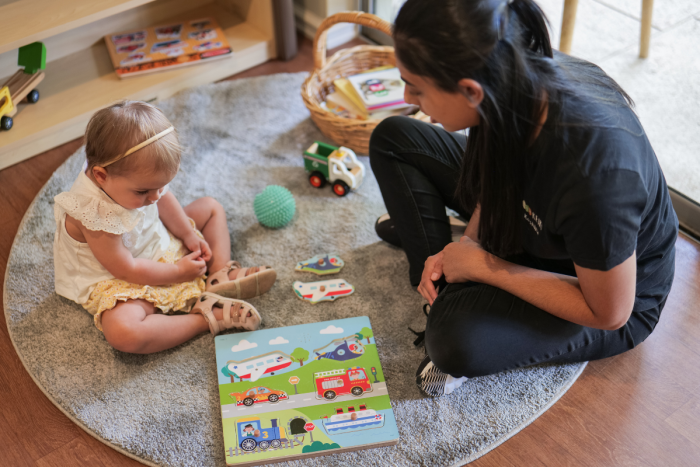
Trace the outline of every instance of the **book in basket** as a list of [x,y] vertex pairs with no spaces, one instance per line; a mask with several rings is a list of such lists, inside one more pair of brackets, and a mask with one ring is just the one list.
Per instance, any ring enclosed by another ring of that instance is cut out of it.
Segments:
[[404,100],[404,90],[405,84],[401,79],[399,70],[396,68],[391,68],[377,71],[362,73],[348,77],[348,79],[367,110],[371,112],[382,109],[385,110],[407,106]]
[[397,444],[399,435],[376,346],[373,331],[368,317],[355,317],[345,319],[217,336],[215,342],[222,416],[225,460],[228,466],[257,465]]
[[180,21],[105,36],[105,40],[116,74],[122,78],[202,63],[232,56],[232,50],[222,30],[213,18],[184,18]]

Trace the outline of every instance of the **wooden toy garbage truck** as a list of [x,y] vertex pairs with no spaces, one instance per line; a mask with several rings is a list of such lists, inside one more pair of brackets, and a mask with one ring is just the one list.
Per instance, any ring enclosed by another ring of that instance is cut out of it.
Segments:
[[23,99],[30,103],[36,103],[39,99],[39,93],[35,88],[44,78],[45,74],[42,70],[46,67],[46,49],[43,43],[35,42],[19,49],[18,65],[25,68],[19,70],[0,86],[0,130],[10,130],[13,125],[13,118],[17,111],[17,106]]
[[335,147],[331,145],[316,141],[303,154],[306,171],[309,173],[309,183],[316,188],[322,188],[327,182],[331,184],[335,195],[344,196],[351,190],[356,190],[363,180],[365,172],[365,167],[357,158],[356,154],[351,149],[344,147]]

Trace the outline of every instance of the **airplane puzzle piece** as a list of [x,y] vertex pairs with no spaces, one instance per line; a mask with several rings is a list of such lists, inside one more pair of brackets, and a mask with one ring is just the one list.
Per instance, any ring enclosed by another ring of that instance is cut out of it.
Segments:
[[326,254],[322,255],[317,255],[307,260],[299,262],[295,268],[295,271],[306,272],[310,272],[319,275],[333,274],[338,273],[345,264],[343,260],[337,255]]
[[227,362],[228,371],[238,376],[241,380],[248,379],[252,382],[257,381],[262,376],[269,373],[274,375],[274,371],[278,371],[291,365],[292,361],[288,355],[278,351],[274,351],[258,356],[253,357],[240,361],[231,361]]
[[330,280],[306,283],[298,281],[293,282],[293,288],[298,297],[313,304],[323,301],[333,301],[338,298],[352,294],[356,290],[353,286],[343,279],[335,279]]

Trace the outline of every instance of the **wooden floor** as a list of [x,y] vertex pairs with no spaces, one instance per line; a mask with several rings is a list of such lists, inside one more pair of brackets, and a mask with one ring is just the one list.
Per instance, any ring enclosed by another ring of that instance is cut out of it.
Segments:
[[[656,330],[643,345],[621,356],[590,363],[575,385],[549,410],[528,427],[494,450],[470,465],[479,467],[494,466],[568,465],[577,466],[700,466],[700,312],[700,247],[682,234],[677,241],[677,262],[674,286]],[[97,441],[75,425],[45,398],[22,366],[9,339],[6,324],[2,318],[0,329],[0,466],[70,467],[75,466],[135,466],[140,464]],[[20,222],[30,203],[55,169],[82,144],[76,140],[0,172],[0,219],[4,219],[0,233],[0,278],[4,275],[12,243]],[[300,54],[290,62],[272,61],[230,78],[312,70],[311,41],[303,40],[300,44]]]

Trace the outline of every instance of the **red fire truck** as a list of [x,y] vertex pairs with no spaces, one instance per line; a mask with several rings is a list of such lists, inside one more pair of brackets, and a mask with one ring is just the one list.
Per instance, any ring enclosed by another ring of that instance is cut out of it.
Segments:
[[351,367],[346,369],[339,369],[314,373],[314,379],[316,387],[316,396],[320,399],[333,400],[338,396],[349,394],[357,397],[361,396],[366,392],[372,391],[372,387],[364,368],[356,367]]

